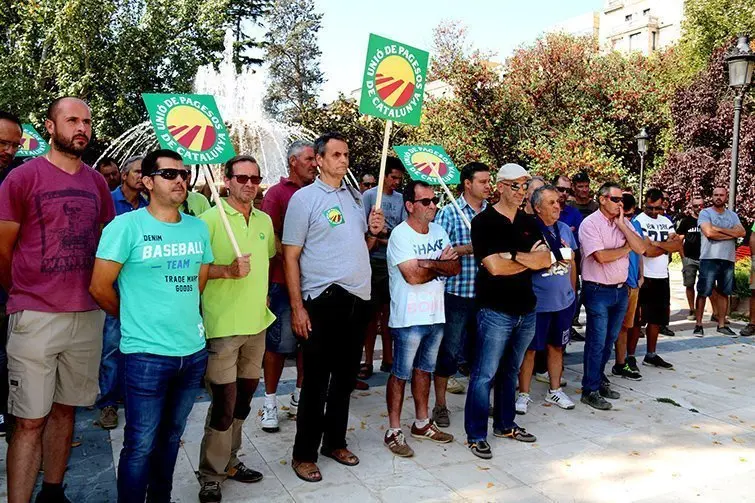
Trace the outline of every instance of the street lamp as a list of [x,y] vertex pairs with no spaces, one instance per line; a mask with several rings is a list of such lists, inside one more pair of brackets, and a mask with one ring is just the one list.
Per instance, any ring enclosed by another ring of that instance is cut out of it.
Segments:
[[640,170],[639,193],[638,200],[641,200],[643,196],[644,172],[644,157],[647,152],[648,146],[649,136],[645,128],[643,127],[638,135],[634,136],[637,141],[637,149],[640,156]]
[[749,36],[740,34],[736,46],[732,48],[726,59],[730,87],[735,90],[734,107],[734,117],[729,192],[729,209],[735,211],[736,189],[736,179],[738,163],[739,134],[743,97],[747,87],[751,84],[755,65],[755,55],[749,46]]

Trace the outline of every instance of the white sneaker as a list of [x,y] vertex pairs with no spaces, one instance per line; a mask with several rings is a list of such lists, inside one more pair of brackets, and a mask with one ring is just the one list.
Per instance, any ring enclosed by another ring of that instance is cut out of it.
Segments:
[[556,390],[549,390],[549,391],[545,399],[546,402],[559,406],[560,408],[569,410],[576,408],[574,403],[560,388]]
[[[547,372],[541,373],[535,373],[534,375],[537,382],[545,383],[546,384],[550,384],[550,379],[549,372],[545,371]],[[563,376],[562,375],[559,385],[562,386],[566,386],[567,382]]]
[[294,417],[297,415],[298,411],[298,400],[295,399],[295,397],[294,393],[291,393],[290,397],[290,401],[288,415],[290,417]]
[[453,394],[464,394],[467,388],[454,377],[449,377],[447,384],[447,392]]
[[278,410],[277,405],[268,406],[266,403],[263,407],[263,414],[261,424],[263,431],[271,433],[277,432],[279,431],[278,414]]
[[528,393],[519,393],[516,401],[515,408],[517,414],[527,414],[528,404],[532,402]]

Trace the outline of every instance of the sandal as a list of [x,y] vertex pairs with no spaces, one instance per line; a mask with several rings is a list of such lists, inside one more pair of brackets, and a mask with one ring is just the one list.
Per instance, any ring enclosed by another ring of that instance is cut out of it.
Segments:
[[372,365],[366,363],[362,363],[360,367],[360,370],[357,377],[360,379],[364,380],[365,379],[369,379],[373,374],[374,370]]
[[320,482],[322,478],[321,472],[315,463],[292,460],[292,467],[298,478],[308,482]]
[[370,388],[369,384],[364,381],[360,380],[357,380],[355,385],[355,389],[359,391],[365,391],[370,389]]
[[349,449],[344,448],[329,450],[323,447],[319,452],[324,456],[334,460],[339,463],[346,466],[355,466],[359,464],[359,458],[348,450]]

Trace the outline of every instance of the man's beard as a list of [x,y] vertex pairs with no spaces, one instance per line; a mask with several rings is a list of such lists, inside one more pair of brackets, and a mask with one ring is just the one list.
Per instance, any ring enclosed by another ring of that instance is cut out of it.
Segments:
[[88,144],[88,140],[84,146],[80,148],[75,145],[73,139],[69,140],[64,139],[56,136],[52,136],[51,138],[56,150],[72,155],[80,159]]
[[714,200],[713,203],[714,206],[718,208],[722,207],[726,204],[725,201],[721,200],[720,202],[716,200]]

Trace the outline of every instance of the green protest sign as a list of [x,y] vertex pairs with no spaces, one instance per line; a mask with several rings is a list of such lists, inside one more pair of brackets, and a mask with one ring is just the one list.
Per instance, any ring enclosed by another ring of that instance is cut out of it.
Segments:
[[50,150],[49,144],[44,139],[35,129],[32,124],[23,124],[22,129],[23,129],[22,133],[21,146],[16,153],[16,157],[34,157],[43,155]]
[[221,164],[236,155],[227,129],[221,117],[213,96],[207,95],[173,94],[151,94],[143,93],[142,97],[150,116],[151,121],[161,147],[179,153],[184,159],[184,164]]
[[360,113],[417,126],[420,122],[429,55],[427,52],[374,34],[370,34],[360,102]]
[[[424,181],[431,184],[437,185],[441,185],[441,180],[447,185],[452,185],[460,183],[460,172],[452,160],[441,146],[433,145],[417,145],[413,146],[397,146],[393,147],[402,163],[405,167],[411,178]],[[440,177],[440,179],[434,173],[433,166]]]

